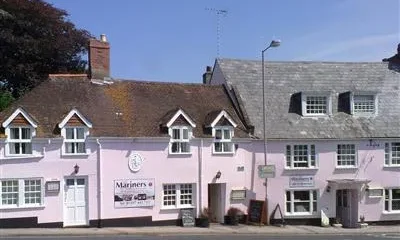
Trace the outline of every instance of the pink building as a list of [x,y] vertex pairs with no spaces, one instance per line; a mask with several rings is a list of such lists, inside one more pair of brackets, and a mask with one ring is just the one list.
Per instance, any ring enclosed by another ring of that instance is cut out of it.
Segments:
[[[384,223],[400,222],[400,67],[393,62],[360,63],[340,62],[266,62],[265,75],[267,164],[275,167],[275,177],[268,178],[267,191],[269,212],[274,214],[270,215],[271,222],[280,222],[282,218],[288,223],[309,223],[320,224],[322,212],[333,221],[339,221],[346,227],[356,227],[360,221]],[[247,124],[254,125],[254,136],[262,140],[263,128],[261,62],[230,59],[216,59],[211,78],[205,80],[205,84],[224,85],[230,90],[230,96],[238,96],[232,100]],[[263,153],[263,143],[254,141],[255,148]]]
[[222,222],[229,207],[234,206],[246,211],[250,199],[263,199],[265,195],[259,188],[263,189],[262,181],[255,178],[256,149],[246,126],[237,114],[224,86],[209,86],[201,84],[187,84],[122,81],[109,78],[109,44],[103,40],[90,40],[90,79],[85,75],[51,75],[49,79],[25,95],[0,114],[3,130],[0,142],[0,227],[57,227],[80,226],[141,226],[179,223],[181,209],[193,209],[195,216],[205,207],[209,208],[214,221]]

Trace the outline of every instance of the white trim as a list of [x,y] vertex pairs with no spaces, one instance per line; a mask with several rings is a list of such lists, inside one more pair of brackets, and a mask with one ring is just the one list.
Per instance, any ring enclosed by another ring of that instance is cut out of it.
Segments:
[[[61,136],[63,137],[63,141],[61,149],[61,155],[64,156],[85,156],[89,155],[89,154],[86,142],[87,136],[89,136],[89,131],[88,127],[80,126],[73,126],[69,127],[63,127],[61,130]],[[66,150],[66,144],[68,143],[73,143],[71,144],[78,143],[84,143],[85,147],[85,152],[67,153]],[[66,136],[66,130],[68,129],[74,129],[74,134],[75,138],[73,139],[67,139]],[[83,139],[77,139],[77,129],[83,129],[84,133]]]
[[4,128],[8,127],[8,126],[14,119],[14,118],[20,114],[22,114],[24,118],[28,121],[33,128],[37,128],[37,123],[30,117],[28,113],[23,110],[22,108],[18,108],[18,109],[14,111],[12,115],[3,122],[2,125]]
[[[335,146],[335,169],[358,169],[359,164],[358,161],[359,156],[358,155],[358,146],[356,143],[342,142],[337,142]],[[354,145],[354,154],[355,158],[354,161],[354,165],[338,165],[338,156],[339,156],[337,152],[338,148],[338,145]]]
[[[378,112],[378,97],[376,93],[364,92],[353,92],[349,95],[351,95],[350,100],[350,110],[351,114],[357,117],[370,117],[377,116]],[[356,96],[371,96],[373,97],[374,107],[374,111],[372,112],[357,112],[357,114],[354,110],[354,97]]]
[[171,127],[171,126],[180,115],[182,115],[189,124],[194,128],[196,127],[196,125],[192,119],[181,109],[179,109],[166,125],[168,128]]
[[[310,92],[303,92],[302,91],[301,96],[302,116],[307,117],[326,117],[332,115],[332,98],[330,93]],[[307,108],[306,110],[307,103],[306,105],[307,99],[307,97],[326,97],[326,112],[325,114],[321,113],[320,114],[316,113],[307,113]]]
[[72,116],[76,114],[84,123],[88,128],[92,128],[92,123],[89,122],[78,110],[74,108],[68,114],[58,125],[59,128],[64,128],[64,127],[68,121],[69,121]]
[[[318,208],[320,198],[319,193],[319,189],[313,189],[315,188],[311,189],[286,189],[284,192],[284,216],[311,216],[318,215]],[[302,191],[307,191],[309,195],[309,199],[307,202],[309,203],[310,211],[306,212],[295,212],[295,207],[294,205],[295,201],[294,196],[294,192],[299,192]],[[290,200],[289,202],[287,201],[287,197],[286,195],[288,191],[290,194]],[[289,213],[287,207],[287,203],[290,203],[290,206],[291,210]],[[313,209],[314,202],[315,202],[317,206],[316,207],[317,209]],[[314,191],[316,195],[316,200],[314,200]]]
[[[234,154],[236,150],[235,147],[234,143],[232,140],[232,139],[234,135],[234,128],[231,126],[217,126],[219,127],[214,127],[212,130],[213,141],[212,146],[212,153],[215,154]],[[231,144],[232,151],[225,151],[217,152],[215,149],[215,143],[227,143]],[[225,139],[224,136],[224,130],[228,130],[230,133],[230,139]],[[221,139],[216,139],[216,132],[217,130],[221,130]]]
[[[318,156],[316,148],[316,145],[313,143],[307,144],[298,143],[294,144],[286,144],[285,147],[285,153],[284,151],[285,159],[285,165],[284,169],[287,170],[301,170],[318,169]],[[294,158],[295,156],[294,151],[294,147],[296,146],[300,146],[303,145],[307,146],[307,167],[294,167]],[[288,145],[290,148],[290,166],[287,166],[287,149]],[[313,155],[314,157],[314,166],[311,165],[311,159]],[[313,145],[314,147],[314,155],[311,154],[311,149]]]
[[209,126],[214,128],[215,126],[219,121],[222,117],[224,117],[229,121],[231,125],[235,128],[237,127],[237,125],[230,116],[225,110],[222,110],[219,114]]
[[[188,208],[195,208],[196,206],[196,199],[197,199],[196,195],[196,191],[197,187],[196,188],[196,183],[163,183],[162,186],[161,203],[161,205],[160,209],[163,210],[175,209]],[[169,186],[175,185],[175,205],[164,205],[164,186]],[[191,199],[192,203],[191,205],[187,204],[183,205],[180,204],[181,190],[181,185],[191,185]]]
[[[187,126],[173,126],[168,129],[168,131],[170,136],[169,149],[169,154],[175,155],[186,155],[191,154],[191,147],[190,140],[191,140],[193,136],[192,128]],[[182,152],[182,150],[180,146],[180,143],[187,143],[188,145],[188,152]],[[178,149],[180,151],[176,152],[172,152],[172,147],[173,143],[178,143],[179,146]],[[173,131],[175,130],[179,130],[180,138],[178,139],[174,139],[173,136]],[[188,137],[189,138],[185,139],[183,137],[183,132],[186,128]]]
[[[0,179],[0,209],[14,209],[35,208],[43,208],[44,206],[44,192],[45,194],[44,188],[45,180],[41,177],[30,177],[28,178],[8,178]],[[17,201],[18,203],[14,205],[3,205],[1,204],[2,200],[2,182],[5,181],[17,181],[18,183],[18,196]],[[28,204],[25,203],[25,180],[39,180],[40,182],[40,203]]]

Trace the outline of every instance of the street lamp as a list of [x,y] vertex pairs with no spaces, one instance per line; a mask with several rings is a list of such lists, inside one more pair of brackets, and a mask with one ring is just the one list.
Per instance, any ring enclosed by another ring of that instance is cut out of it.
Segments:
[[[263,134],[264,154],[264,164],[266,167],[267,163],[267,148],[266,127],[266,123],[265,94],[265,75],[264,58],[264,54],[269,48],[274,47],[279,47],[282,41],[278,40],[272,40],[268,47],[261,51],[262,59],[262,92],[263,90],[262,97],[263,101],[262,102],[263,125]],[[265,213],[267,214],[268,207],[267,204],[268,197],[267,188],[267,178],[265,178],[265,192],[266,190]],[[269,223],[268,214],[267,217],[266,222],[267,224]]]

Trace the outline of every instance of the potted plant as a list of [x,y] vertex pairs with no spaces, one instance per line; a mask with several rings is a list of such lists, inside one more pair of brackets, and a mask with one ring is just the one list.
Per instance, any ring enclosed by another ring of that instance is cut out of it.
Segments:
[[243,212],[239,209],[235,207],[230,207],[227,212],[227,215],[225,217],[225,224],[232,225],[238,225],[239,223],[240,218],[243,216]]
[[197,221],[196,226],[205,228],[209,227],[209,212],[208,208],[204,207],[202,211],[201,211],[198,219],[196,219]]

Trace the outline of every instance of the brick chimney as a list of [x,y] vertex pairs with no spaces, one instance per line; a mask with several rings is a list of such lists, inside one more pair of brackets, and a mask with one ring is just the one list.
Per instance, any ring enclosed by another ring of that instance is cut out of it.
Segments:
[[104,77],[110,77],[110,44],[108,43],[105,35],[101,33],[100,39],[90,39],[89,44],[89,73],[91,79],[104,79]]
[[206,70],[204,74],[203,75],[203,84],[210,84],[210,82],[212,74],[212,67],[210,66],[206,66]]

